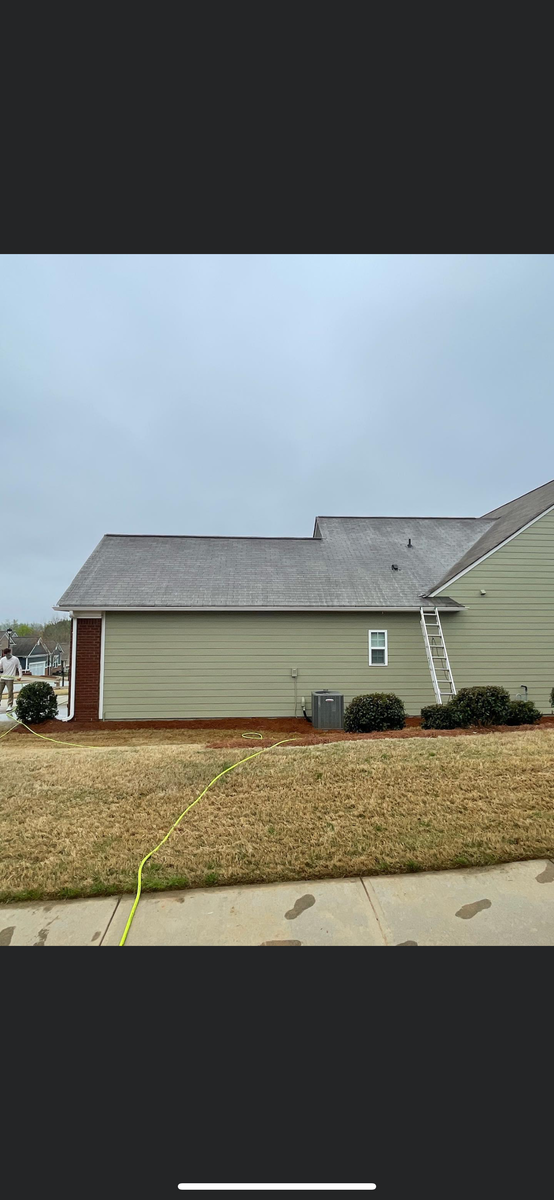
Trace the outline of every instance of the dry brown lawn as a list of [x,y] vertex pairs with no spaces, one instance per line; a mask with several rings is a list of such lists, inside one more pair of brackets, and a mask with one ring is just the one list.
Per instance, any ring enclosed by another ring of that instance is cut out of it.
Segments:
[[[286,880],[480,865],[554,855],[554,730],[529,731],[458,738],[359,741],[276,749],[229,773],[207,793],[144,871],[144,889]],[[173,730],[151,742],[143,731],[87,735],[98,748],[57,749],[16,732],[0,744],[0,896],[2,900],[115,893],[134,890],[139,860],[156,844],[187,805],[223,767],[256,750],[261,743],[245,742],[241,750],[211,749],[176,739]]]
[[[77,746],[103,747],[136,746],[208,744],[223,737],[222,731],[216,728],[194,727],[161,727],[153,725],[148,728],[110,728],[104,723],[103,727],[77,728],[56,719],[35,727],[36,736],[25,729],[16,727],[0,741],[0,768],[2,761],[3,747],[18,746],[21,751],[33,749],[51,750],[47,740],[53,737]],[[223,735],[245,746],[254,745],[254,739],[242,739],[243,728],[228,728]],[[267,745],[289,735],[287,731],[264,734],[260,745]],[[6,725],[1,725],[0,735],[6,733]]]

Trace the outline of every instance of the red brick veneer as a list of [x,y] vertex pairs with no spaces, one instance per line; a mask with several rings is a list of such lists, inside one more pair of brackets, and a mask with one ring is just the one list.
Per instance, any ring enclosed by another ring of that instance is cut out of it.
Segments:
[[75,679],[75,701],[74,718],[79,721],[98,721],[99,713],[100,664],[101,648],[101,630],[102,622],[100,618],[78,618],[77,626],[76,664],[71,663],[71,671],[76,670]]

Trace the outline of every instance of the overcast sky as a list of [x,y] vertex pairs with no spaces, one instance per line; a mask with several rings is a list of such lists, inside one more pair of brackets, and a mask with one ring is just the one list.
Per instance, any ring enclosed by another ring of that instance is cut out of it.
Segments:
[[2,442],[0,481],[4,535],[0,575],[0,619],[44,620],[104,532],[311,536],[315,515],[478,515],[554,477],[554,260],[552,256],[162,255],[13,256],[0,258]]

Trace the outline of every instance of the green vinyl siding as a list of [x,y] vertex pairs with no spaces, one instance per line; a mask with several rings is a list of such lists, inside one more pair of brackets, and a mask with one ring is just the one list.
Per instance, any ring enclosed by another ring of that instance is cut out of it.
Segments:
[[522,684],[528,686],[528,697],[544,712],[550,712],[549,694],[554,684],[554,512],[549,512],[454,583],[447,585],[441,592],[466,606],[465,611],[455,615],[447,613],[441,617],[447,647],[456,687],[493,683],[506,687],[514,699]]
[[[418,614],[318,613],[107,613],[105,620],[105,652],[103,710],[106,719],[155,719],[225,717],[277,717],[294,715],[294,684],[290,668],[298,668],[298,713],[300,717],[303,694],[311,711],[311,690],[326,688],[343,692],[347,704],[356,693],[391,690],[403,698],[408,714],[418,714],[421,706],[434,700]],[[388,630],[388,666],[369,666],[369,629]]]

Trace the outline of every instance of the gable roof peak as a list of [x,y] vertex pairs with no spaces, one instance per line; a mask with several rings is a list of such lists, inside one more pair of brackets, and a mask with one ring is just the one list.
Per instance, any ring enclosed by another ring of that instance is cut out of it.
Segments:
[[453,580],[463,574],[483,558],[499,548],[505,543],[551,509],[554,509],[554,479],[484,515],[482,519],[490,522],[489,526],[461,558],[430,591],[431,596],[451,584]]

